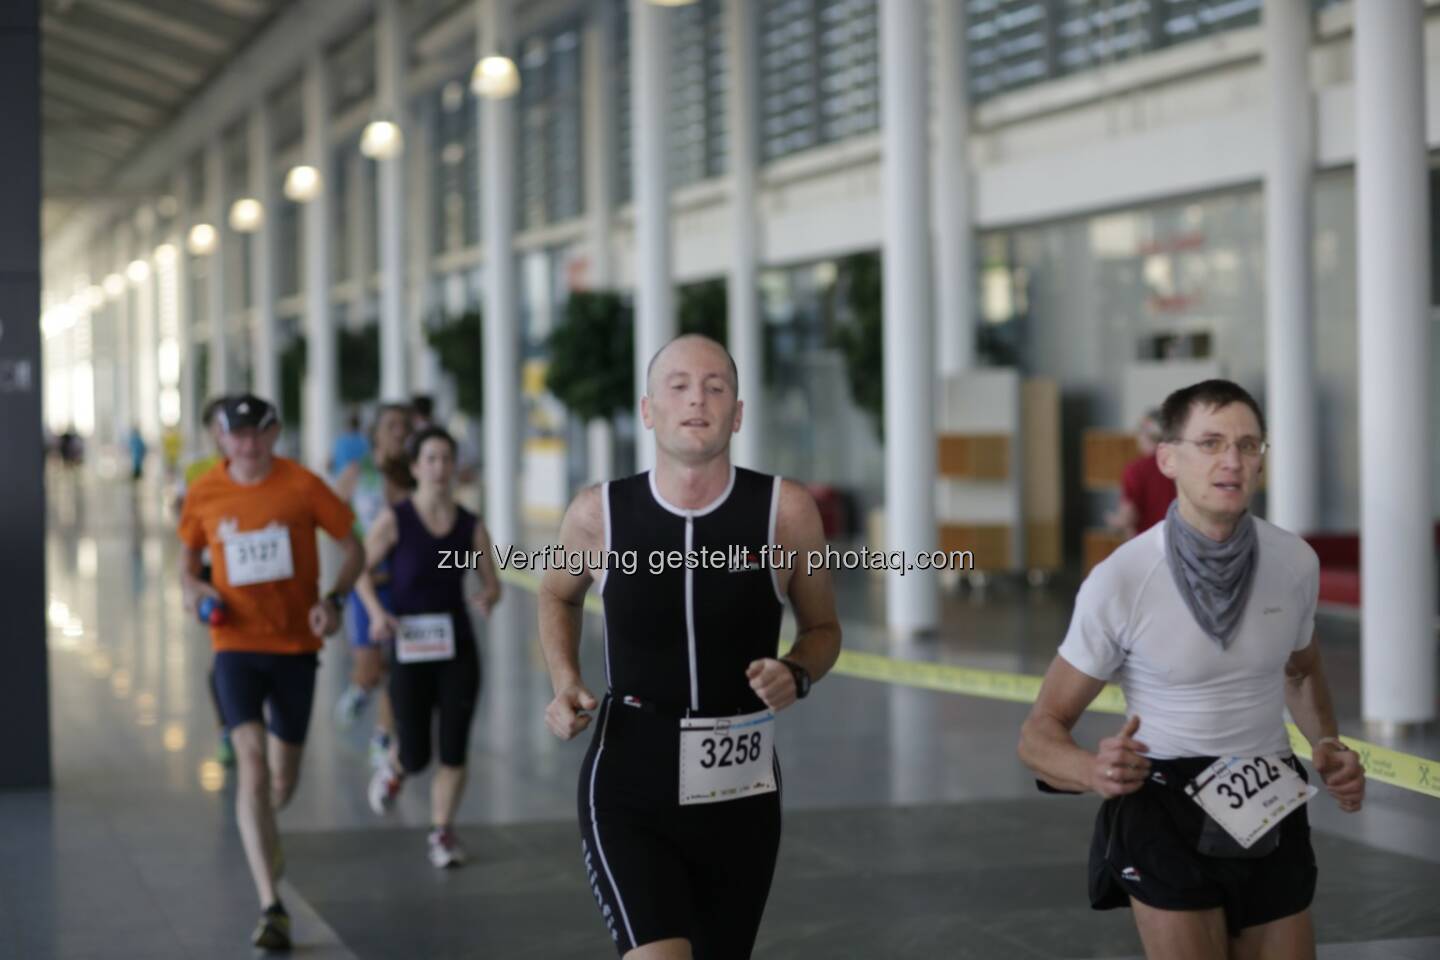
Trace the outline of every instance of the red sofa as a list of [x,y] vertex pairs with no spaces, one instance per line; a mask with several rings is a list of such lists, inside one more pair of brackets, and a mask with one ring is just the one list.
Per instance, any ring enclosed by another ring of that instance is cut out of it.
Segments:
[[[1358,533],[1316,533],[1303,537],[1318,554],[1320,565],[1319,603],[1359,607],[1361,598],[1360,557],[1360,541]],[[1440,553],[1440,522],[1434,528],[1434,543]]]

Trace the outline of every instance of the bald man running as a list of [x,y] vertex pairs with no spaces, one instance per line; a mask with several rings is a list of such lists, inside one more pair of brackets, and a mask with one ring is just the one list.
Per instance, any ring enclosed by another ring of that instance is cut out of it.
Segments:
[[[728,352],[715,341],[694,334],[673,340],[652,359],[640,412],[656,439],[655,469],[585,489],[569,507],[560,530],[564,549],[612,559],[576,574],[557,569],[547,572],[540,593],[540,636],[556,696],[546,710],[547,726],[566,741],[597,721],[579,781],[578,801],[583,856],[593,892],[617,949],[626,960],[750,957],[768,895],[779,846],[781,774],[774,748],[775,716],[806,694],[837,660],[841,639],[828,572],[807,574],[764,562],[779,551],[823,549],[823,531],[816,504],[800,484],[733,466],[728,444],[743,422],[737,372]],[[596,580],[604,605],[607,693],[598,701],[581,677],[578,658],[583,597]],[[784,659],[777,659],[779,630],[787,598],[797,619],[798,639]]]

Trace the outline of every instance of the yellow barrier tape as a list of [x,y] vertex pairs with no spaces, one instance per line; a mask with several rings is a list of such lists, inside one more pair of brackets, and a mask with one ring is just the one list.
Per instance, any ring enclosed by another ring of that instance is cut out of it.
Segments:
[[[930,662],[898,659],[878,654],[855,651],[842,651],[832,673],[856,678],[954,694],[1020,703],[1033,703],[1038,695],[1042,677]],[[1440,762],[1403,753],[1382,746],[1346,736],[1341,739],[1359,754],[1369,779],[1440,799]],[[1093,712],[1120,715],[1125,714],[1125,700],[1119,687],[1109,683],[1088,709]],[[1308,741],[1294,724],[1286,724],[1294,753],[1309,761],[1313,755]],[[504,571],[500,577],[526,590],[537,591],[540,577],[519,571]],[[599,596],[588,594],[584,603],[585,611],[598,614],[604,609]]]

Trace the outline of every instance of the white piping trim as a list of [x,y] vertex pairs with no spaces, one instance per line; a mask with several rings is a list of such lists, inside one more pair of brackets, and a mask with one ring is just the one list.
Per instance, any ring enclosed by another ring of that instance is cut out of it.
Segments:
[[600,740],[591,772],[589,797],[592,820],[592,830],[595,840],[595,845],[615,899],[633,950],[638,946],[618,886],[614,880],[613,874],[603,851],[598,825],[598,819],[594,800],[596,776],[598,772],[598,767],[603,750],[608,720],[613,701],[607,700],[599,734]]
[[[604,557],[608,557],[612,542],[609,490],[610,481],[604,481],[601,485],[603,528]],[[608,634],[608,622],[604,613],[602,601],[602,645],[605,661],[605,673],[607,689],[611,685],[610,648]],[[602,599],[608,575],[608,563],[603,563],[598,582],[598,593]]]
[[[778,474],[774,478],[768,524],[768,544],[773,550],[777,545],[777,521],[782,479]],[[778,575],[779,561],[776,557],[771,556],[769,573],[773,589],[777,599],[783,607],[786,603],[786,599],[780,588]]]
[[[601,484],[600,493],[602,501],[603,544],[605,557],[607,557],[611,548],[611,522],[609,496],[609,481],[605,481]],[[608,573],[608,564],[603,562],[597,583],[598,594],[603,596]]]
[[656,478],[656,473],[654,469],[647,471],[650,489],[655,500],[662,508],[675,515],[688,518],[704,516],[719,508],[728,498],[734,488],[736,476],[736,467],[731,463],[728,482],[724,490],[717,499],[698,509],[685,509],[672,504],[661,495]]
[[[684,573],[685,605],[686,625],[689,653],[690,689],[691,710],[699,711],[698,692],[697,645],[694,619],[694,598],[693,569],[687,564]],[[687,515],[685,523],[685,552],[688,557],[693,549],[693,518]]]

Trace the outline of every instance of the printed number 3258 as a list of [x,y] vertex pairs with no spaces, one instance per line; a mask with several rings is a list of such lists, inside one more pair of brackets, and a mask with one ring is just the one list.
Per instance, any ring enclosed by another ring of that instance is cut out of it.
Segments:
[[699,760],[701,768],[729,767],[759,760],[761,753],[761,733],[757,731],[751,734],[736,737],[724,736],[717,739],[708,737],[700,741],[706,755]]

